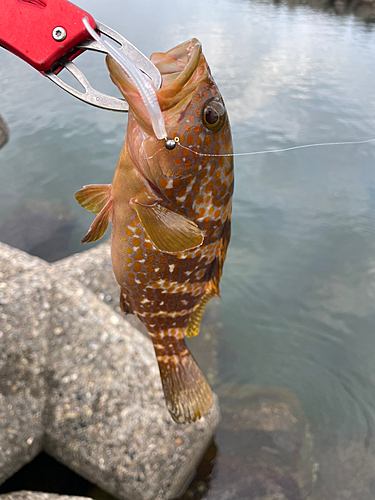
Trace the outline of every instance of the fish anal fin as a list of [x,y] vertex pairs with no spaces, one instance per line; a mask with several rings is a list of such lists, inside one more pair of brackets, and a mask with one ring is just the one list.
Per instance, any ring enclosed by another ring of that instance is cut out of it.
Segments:
[[124,289],[121,288],[120,295],[120,307],[123,313],[128,314],[134,313],[131,307],[128,303],[126,299],[127,298]]
[[110,199],[105,206],[104,206],[91,225],[85,237],[81,240],[83,244],[84,243],[93,242],[98,240],[103,237],[108,227],[109,223],[111,219],[112,207],[112,202]]
[[207,304],[210,299],[216,295],[218,295],[218,291],[214,287],[210,287],[210,289],[203,296],[195,307],[193,312],[191,313],[187,327],[184,336],[189,338],[195,336],[199,334],[201,321]]
[[81,190],[77,191],[74,195],[79,204],[84,208],[92,213],[97,214],[101,211],[111,198],[112,194],[112,188],[110,184],[105,185],[90,185],[84,186]]
[[180,424],[190,423],[199,419],[209,411],[213,403],[213,394],[204,376],[187,347],[179,354],[168,356],[158,356],[157,358],[167,407],[174,421]]
[[148,236],[156,248],[163,252],[175,253],[194,248],[200,246],[204,240],[203,235],[197,224],[184,216],[175,212],[163,206],[157,202],[151,205],[146,205],[133,200],[131,203],[137,214]]

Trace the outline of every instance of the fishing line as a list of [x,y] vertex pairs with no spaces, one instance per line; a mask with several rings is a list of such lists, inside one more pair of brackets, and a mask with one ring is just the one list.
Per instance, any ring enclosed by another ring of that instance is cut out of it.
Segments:
[[162,147],[151,156],[149,158],[145,153],[145,159],[150,160],[153,158],[162,151],[164,150],[164,147]]
[[330,146],[343,145],[350,145],[363,144],[368,143],[375,142],[375,138],[371,139],[356,141],[331,142],[325,143],[320,143],[308,144],[273,150],[266,150],[250,152],[240,153],[218,154],[213,154],[201,153],[193,149],[183,145],[179,141],[175,141],[177,145],[182,148],[190,151],[200,156],[213,157],[224,157],[245,156],[265,154],[273,153],[277,153],[295,150],[316,147]]

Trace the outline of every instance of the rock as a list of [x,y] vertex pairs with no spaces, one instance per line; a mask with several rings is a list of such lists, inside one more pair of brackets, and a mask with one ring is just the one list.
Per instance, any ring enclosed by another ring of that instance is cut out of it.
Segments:
[[18,491],[11,493],[0,495],[0,500],[90,500],[85,497],[74,496],[53,494],[49,493],[29,491]]
[[[51,326],[55,336],[55,346],[50,355],[50,369],[53,373],[49,402],[44,449],[51,455],[105,490],[121,498],[141,499],[168,498],[175,496],[191,475],[212,434],[206,431],[219,423],[217,409],[211,415],[191,426],[181,426],[172,422],[165,407],[157,364],[151,342],[78,283],[64,276],[56,282],[56,297]],[[65,298],[59,307],[60,295]]]
[[332,442],[332,440],[326,438],[325,442],[318,442],[316,446],[316,452],[320,467],[319,470],[318,479],[314,493],[308,500],[332,499],[333,500],[373,500],[375,497],[375,457],[373,446],[369,448],[363,443],[354,441],[341,439],[339,443]]
[[[7,332],[7,342],[2,344],[4,360],[12,353],[12,344],[26,342],[28,357],[22,355],[19,362],[27,367],[33,376],[23,377],[26,368],[21,372],[20,395],[31,393],[40,407],[44,406],[43,421],[37,419],[33,424],[39,426],[34,438],[39,451],[41,447],[54,457],[117,498],[139,500],[174,498],[189,479],[211,439],[220,417],[216,399],[211,413],[193,425],[180,426],[172,421],[165,407],[158,369],[151,342],[87,288],[59,268],[0,244],[0,266],[5,290],[3,298],[4,307],[2,331]],[[11,417],[17,425],[14,442],[25,439],[20,427],[26,427],[30,411],[19,397],[19,411]],[[32,455],[22,456],[19,450],[6,444],[6,464],[13,464],[12,470],[8,467],[6,477],[24,464]],[[7,433],[9,402],[4,400],[1,413],[2,430]],[[42,355],[46,346],[49,350],[47,360]],[[33,390],[35,383],[40,391]],[[46,435],[42,441],[42,429]]]
[[43,377],[48,349],[47,332],[49,328],[49,313],[45,306],[48,302],[43,276],[39,276],[40,264],[38,259],[27,257],[21,252],[2,245],[0,256],[0,425],[0,484],[38,454],[42,447],[44,428],[42,420],[46,397],[46,384]]
[[[110,246],[109,242],[105,242],[89,250],[68,257],[60,261],[55,263],[56,268],[66,276],[76,280],[96,294],[99,299],[112,307],[112,309],[121,314],[121,310],[119,306],[120,288],[116,281],[112,270],[111,259]],[[126,319],[135,319],[138,321],[133,325],[143,325],[140,321],[132,315],[128,315]],[[145,328],[142,332],[146,333]]]
[[0,148],[5,145],[8,140],[9,136],[9,131],[7,126],[0,114]]
[[50,262],[66,257],[70,252],[70,243],[72,232],[76,224],[76,220],[69,208],[60,203],[46,201],[32,200],[28,200],[13,213],[10,217],[0,228],[0,241],[7,244]]

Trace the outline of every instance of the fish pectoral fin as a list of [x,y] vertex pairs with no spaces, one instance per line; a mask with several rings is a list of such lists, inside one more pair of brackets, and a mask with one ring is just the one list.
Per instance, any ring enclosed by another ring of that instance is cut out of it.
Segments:
[[136,201],[132,201],[131,204],[136,211],[141,222],[148,236],[156,248],[163,252],[175,253],[201,246],[204,238],[202,232],[195,223],[184,216],[164,207],[157,202],[151,205],[142,204]]
[[199,334],[201,321],[207,304],[209,300],[217,294],[216,290],[212,287],[200,300],[194,310],[190,316],[189,320],[184,336],[189,338],[195,336]]
[[105,206],[104,206],[91,225],[88,232],[85,236],[81,241],[84,243],[93,242],[98,240],[103,237],[108,227],[109,223],[111,219],[112,209],[112,200],[109,200]]
[[84,208],[92,213],[97,214],[101,211],[111,198],[112,194],[112,187],[110,183],[106,185],[90,185],[84,186],[81,190],[77,191],[74,195],[79,204]]

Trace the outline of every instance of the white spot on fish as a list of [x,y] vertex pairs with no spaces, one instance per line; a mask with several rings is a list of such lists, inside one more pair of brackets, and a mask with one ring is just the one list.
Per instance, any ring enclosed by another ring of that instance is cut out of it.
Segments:
[[141,284],[141,281],[136,278],[135,279],[134,281],[138,284]]
[[149,299],[145,298],[142,300],[141,301],[142,304],[148,303],[151,301]]
[[172,362],[176,365],[179,363],[179,357],[176,355],[170,355],[169,357]]
[[154,271],[157,272],[161,269],[159,268],[155,268]]
[[183,309],[185,310],[175,311],[160,311],[152,313],[153,312],[148,312],[142,313],[142,314],[138,312],[139,315],[151,317],[159,317],[157,316],[174,318],[176,317],[185,316],[190,313],[193,309]]
[[173,272],[175,268],[175,264],[171,264],[170,263],[169,268],[170,273],[172,273]]

